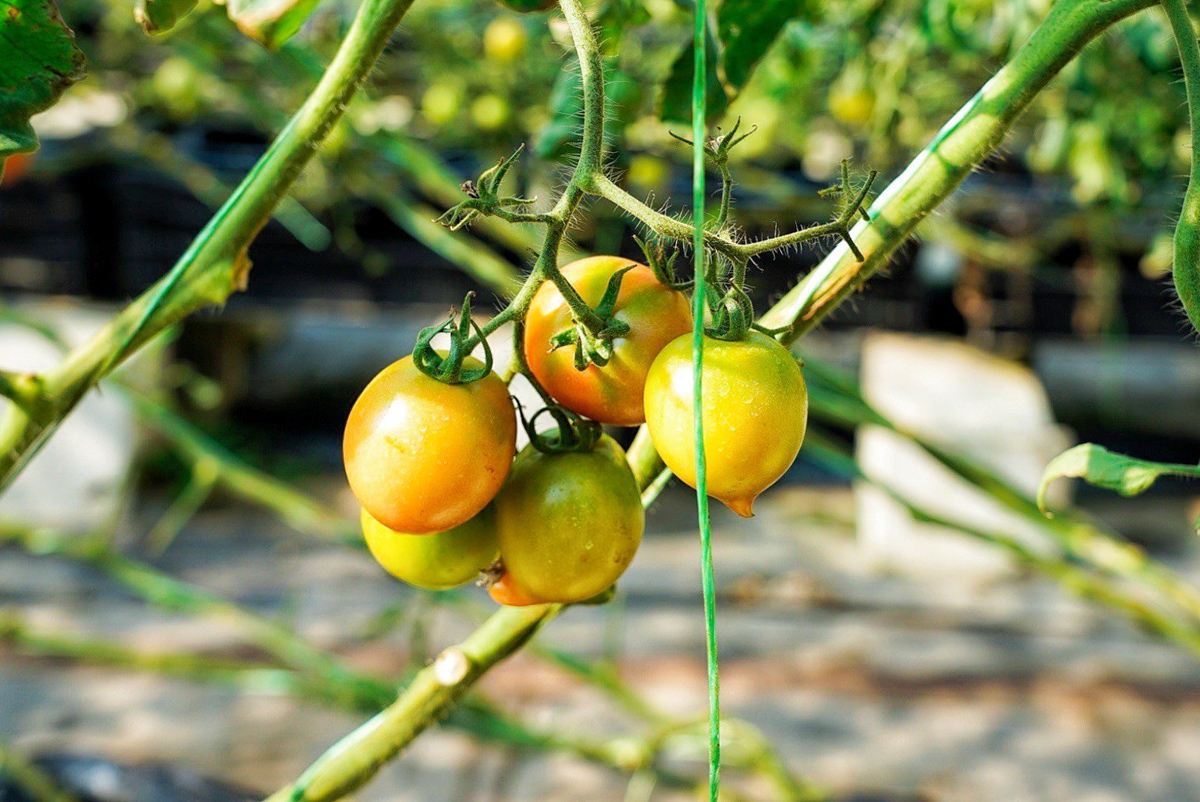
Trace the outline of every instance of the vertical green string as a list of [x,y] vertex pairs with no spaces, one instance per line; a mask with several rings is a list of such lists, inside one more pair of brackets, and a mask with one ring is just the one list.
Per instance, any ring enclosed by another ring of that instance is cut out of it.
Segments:
[[711,802],[717,802],[719,793],[720,749],[719,679],[717,651],[714,576],[706,472],[706,459],[703,434],[702,391],[703,336],[706,302],[704,233],[705,211],[705,158],[704,151],[706,112],[707,63],[706,0],[695,0],[694,61],[692,99],[694,264],[693,323],[693,417],[696,460],[696,487],[700,535],[709,699],[709,786]]

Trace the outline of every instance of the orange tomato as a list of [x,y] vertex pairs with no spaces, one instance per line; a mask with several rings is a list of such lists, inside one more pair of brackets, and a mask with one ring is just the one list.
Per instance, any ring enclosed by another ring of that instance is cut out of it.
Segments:
[[535,377],[558,403],[576,413],[605,424],[631,426],[644,423],[643,392],[648,371],[659,351],[675,338],[691,330],[690,304],[686,296],[660,282],[650,267],[616,256],[597,256],[578,260],[562,268],[562,274],[591,308],[599,304],[612,275],[622,268],[633,266],[623,277],[614,312],[614,318],[629,325],[629,331],[614,341],[614,354],[606,366],[589,365],[583,372],[575,368],[573,346],[550,350],[550,338],[574,325],[569,306],[553,283],[545,282],[536,293],[527,316],[524,343],[525,357]]
[[[343,456],[350,487],[366,511],[388,529],[414,534],[447,531],[471,519],[491,501],[508,476],[515,450],[516,418],[505,384],[493,373],[477,381],[452,386],[422,374],[408,356],[387,367],[368,384],[350,411],[343,441]],[[480,361],[468,357],[465,367],[480,368]]]

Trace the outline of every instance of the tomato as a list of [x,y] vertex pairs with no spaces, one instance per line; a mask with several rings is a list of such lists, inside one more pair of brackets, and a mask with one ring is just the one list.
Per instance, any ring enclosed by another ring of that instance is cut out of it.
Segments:
[[472,104],[470,111],[472,120],[478,129],[485,131],[496,131],[504,127],[509,120],[510,112],[507,101],[501,96],[494,94],[486,94],[476,99]]
[[530,13],[549,10],[556,5],[556,0],[497,0],[501,6],[513,11],[520,13]]
[[448,531],[430,534],[407,534],[394,531],[375,520],[364,510],[361,516],[364,538],[371,553],[383,568],[397,578],[414,586],[432,590],[444,590],[469,583],[497,559],[499,552],[491,506],[487,507],[479,515]]
[[27,173],[33,161],[34,157],[32,153],[16,153],[5,159],[0,159],[0,185],[9,186],[16,184]]
[[[494,373],[474,382],[450,385],[421,374],[409,355],[384,369],[367,385],[349,413],[343,443],[343,456],[350,487],[366,511],[390,530],[416,534],[445,531],[468,521],[490,502],[506,479],[515,450],[516,418],[505,384]],[[468,357],[463,366],[479,369],[481,362]]]
[[505,573],[487,589],[493,601],[506,606],[526,606],[543,603],[532,597],[516,586],[511,576]]
[[438,126],[443,126],[453,121],[460,110],[463,100],[461,90],[455,85],[443,83],[438,83],[430,86],[424,93],[421,100],[421,111],[428,120]]
[[[807,392],[801,369],[787,349],[768,336],[752,329],[744,340],[728,342],[706,337],[703,342],[702,404],[708,492],[745,518],[751,516],[754,499],[780,478],[796,458],[804,439],[808,410]],[[653,443],[670,469],[686,483],[695,487],[692,344],[690,335],[678,338],[663,349],[649,371],[645,393],[647,424]]]
[[603,368],[592,364],[582,371],[575,369],[573,346],[550,350],[549,341],[554,335],[574,325],[569,306],[553,283],[545,282],[535,294],[526,321],[524,352],[533,374],[556,401],[572,411],[602,423],[627,426],[644,423],[643,390],[650,366],[661,349],[675,338],[691,330],[690,304],[685,295],[661,283],[649,267],[616,256],[597,256],[578,260],[562,268],[562,273],[589,306],[595,307],[601,301],[610,277],[620,269],[633,266],[623,277],[613,317],[629,325],[629,332],[615,339],[613,357]]
[[834,119],[849,127],[861,127],[869,123],[873,115],[875,106],[875,96],[869,87],[856,88],[840,87],[831,92],[828,98],[828,108]]
[[484,32],[483,40],[484,52],[488,59],[507,64],[516,62],[524,56],[527,48],[528,36],[523,23],[509,16],[501,16],[489,23]]
[[612,585],[630,564],[640,543],[645,521],[637,483],[618,443],[603,435],[591,451],[545,454],[528,445],[516,458],[508,481],[495,500],[496,526],[505,573],[500,591],[492,592],[524,603],[575,602],[591,598]]

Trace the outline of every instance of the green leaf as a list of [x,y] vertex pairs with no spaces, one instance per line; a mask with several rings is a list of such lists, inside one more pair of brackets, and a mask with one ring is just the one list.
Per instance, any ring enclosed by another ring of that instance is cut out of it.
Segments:
[[[723,0],[717,16],[716,37],[710,31],[708,48],[707,122],[711,123],[719,119],[751,78],[756,67],[768,50],[787,29],[789,22],[798,19],[810,19],[816,15],[810,0]],[[679,54],[664,85],[660,115],[664,121],[686,123],[691,119],[691,87],[695,49],[689,43]]]
[[179,21],[193,11],[197,4],[197,0],[137,0],[134,13],[137,21],[148,34],[155,34],[167,31],[174,27]]
[[[692,116],[691,110],[695,52],[694,45],[690,41],[681,51],[672,66],[671,71],[664,85],[660,111],[660,117],[663,121],[690,124]],[[710,30],[706,50],[708,64],[706,72],[707,90],[706,121],[710,123],[720,118],[732,100],[719,78],[718,46]]]
[[0,0],[0,170],[5,159],[13,153],[33,151],[37,146],[37,138],[29,122],[31,116],[48,108],[55,103],[65,89],[85,77],[85,62],[83,54],[75,44],[74,35],[64,23],[52,0]]
[[791,20],[807,15],[807,4],[802,0],[723,0],[717,19],[718,36],[723,46],[722,61],[725,85],[736,94],[747,84],[759,62]]
[[1124,496],[1137,495],[1149,489],[1161,476],[1168,475],[1200,477],[1200,466],[1160,463],[1138,459],[1110,451],[1095,444],[1088,443],[1073,447],[1052,460],[1046,467],[1038,493],[1038,507],[1046,513],[1045,496],[1049,484],[1058,478],[1079,478],[1092,485],[1115,491]]
[[319,0],[226,0],[227,13],[242,33],[271,49],[278,48],[298,31],[318,5]]

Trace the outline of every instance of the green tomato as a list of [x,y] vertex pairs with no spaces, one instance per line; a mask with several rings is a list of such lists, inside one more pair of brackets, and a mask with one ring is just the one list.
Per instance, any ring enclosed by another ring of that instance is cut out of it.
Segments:
[[371,553],[382,567],[395,577],[411,585],[432,590],[444,590],[464,585],[472,581],[496,560],[499,552],[492,509],[488,507],[469,521],[445,532],[419,535],[400,533],[385,527],[364,510],[361,516],[364,538]]
[[610,587],[623,573],[636,554],[644,528],[644,514],[636,481],[619,444],[604,435],[591,451],[545,454],[528,445],[515,459],[508,481],[495,500],[497,532],[505,571],[503,581],[515,603],[569,603],[590,599]]
[[483,131],[495,131],[500,129],[509,121],[509,107],[504,98],[494,94],[486,94],[476,99],[471,105],[471,117],[476,127]]
[[442,83],[430,85],[423,95],[421,101],[421,109],[423,114],[429,121],[438,126],[447,125],[455,119],[461,107],[463,99],[461,90],[454,85]]
[[528,37],[524,25],[519,21],[510,17],[504,16],[491,21],[485,30],[483,38],[484,53],[488,59],[507,64],[516,62],[524,56],[527,49]]

